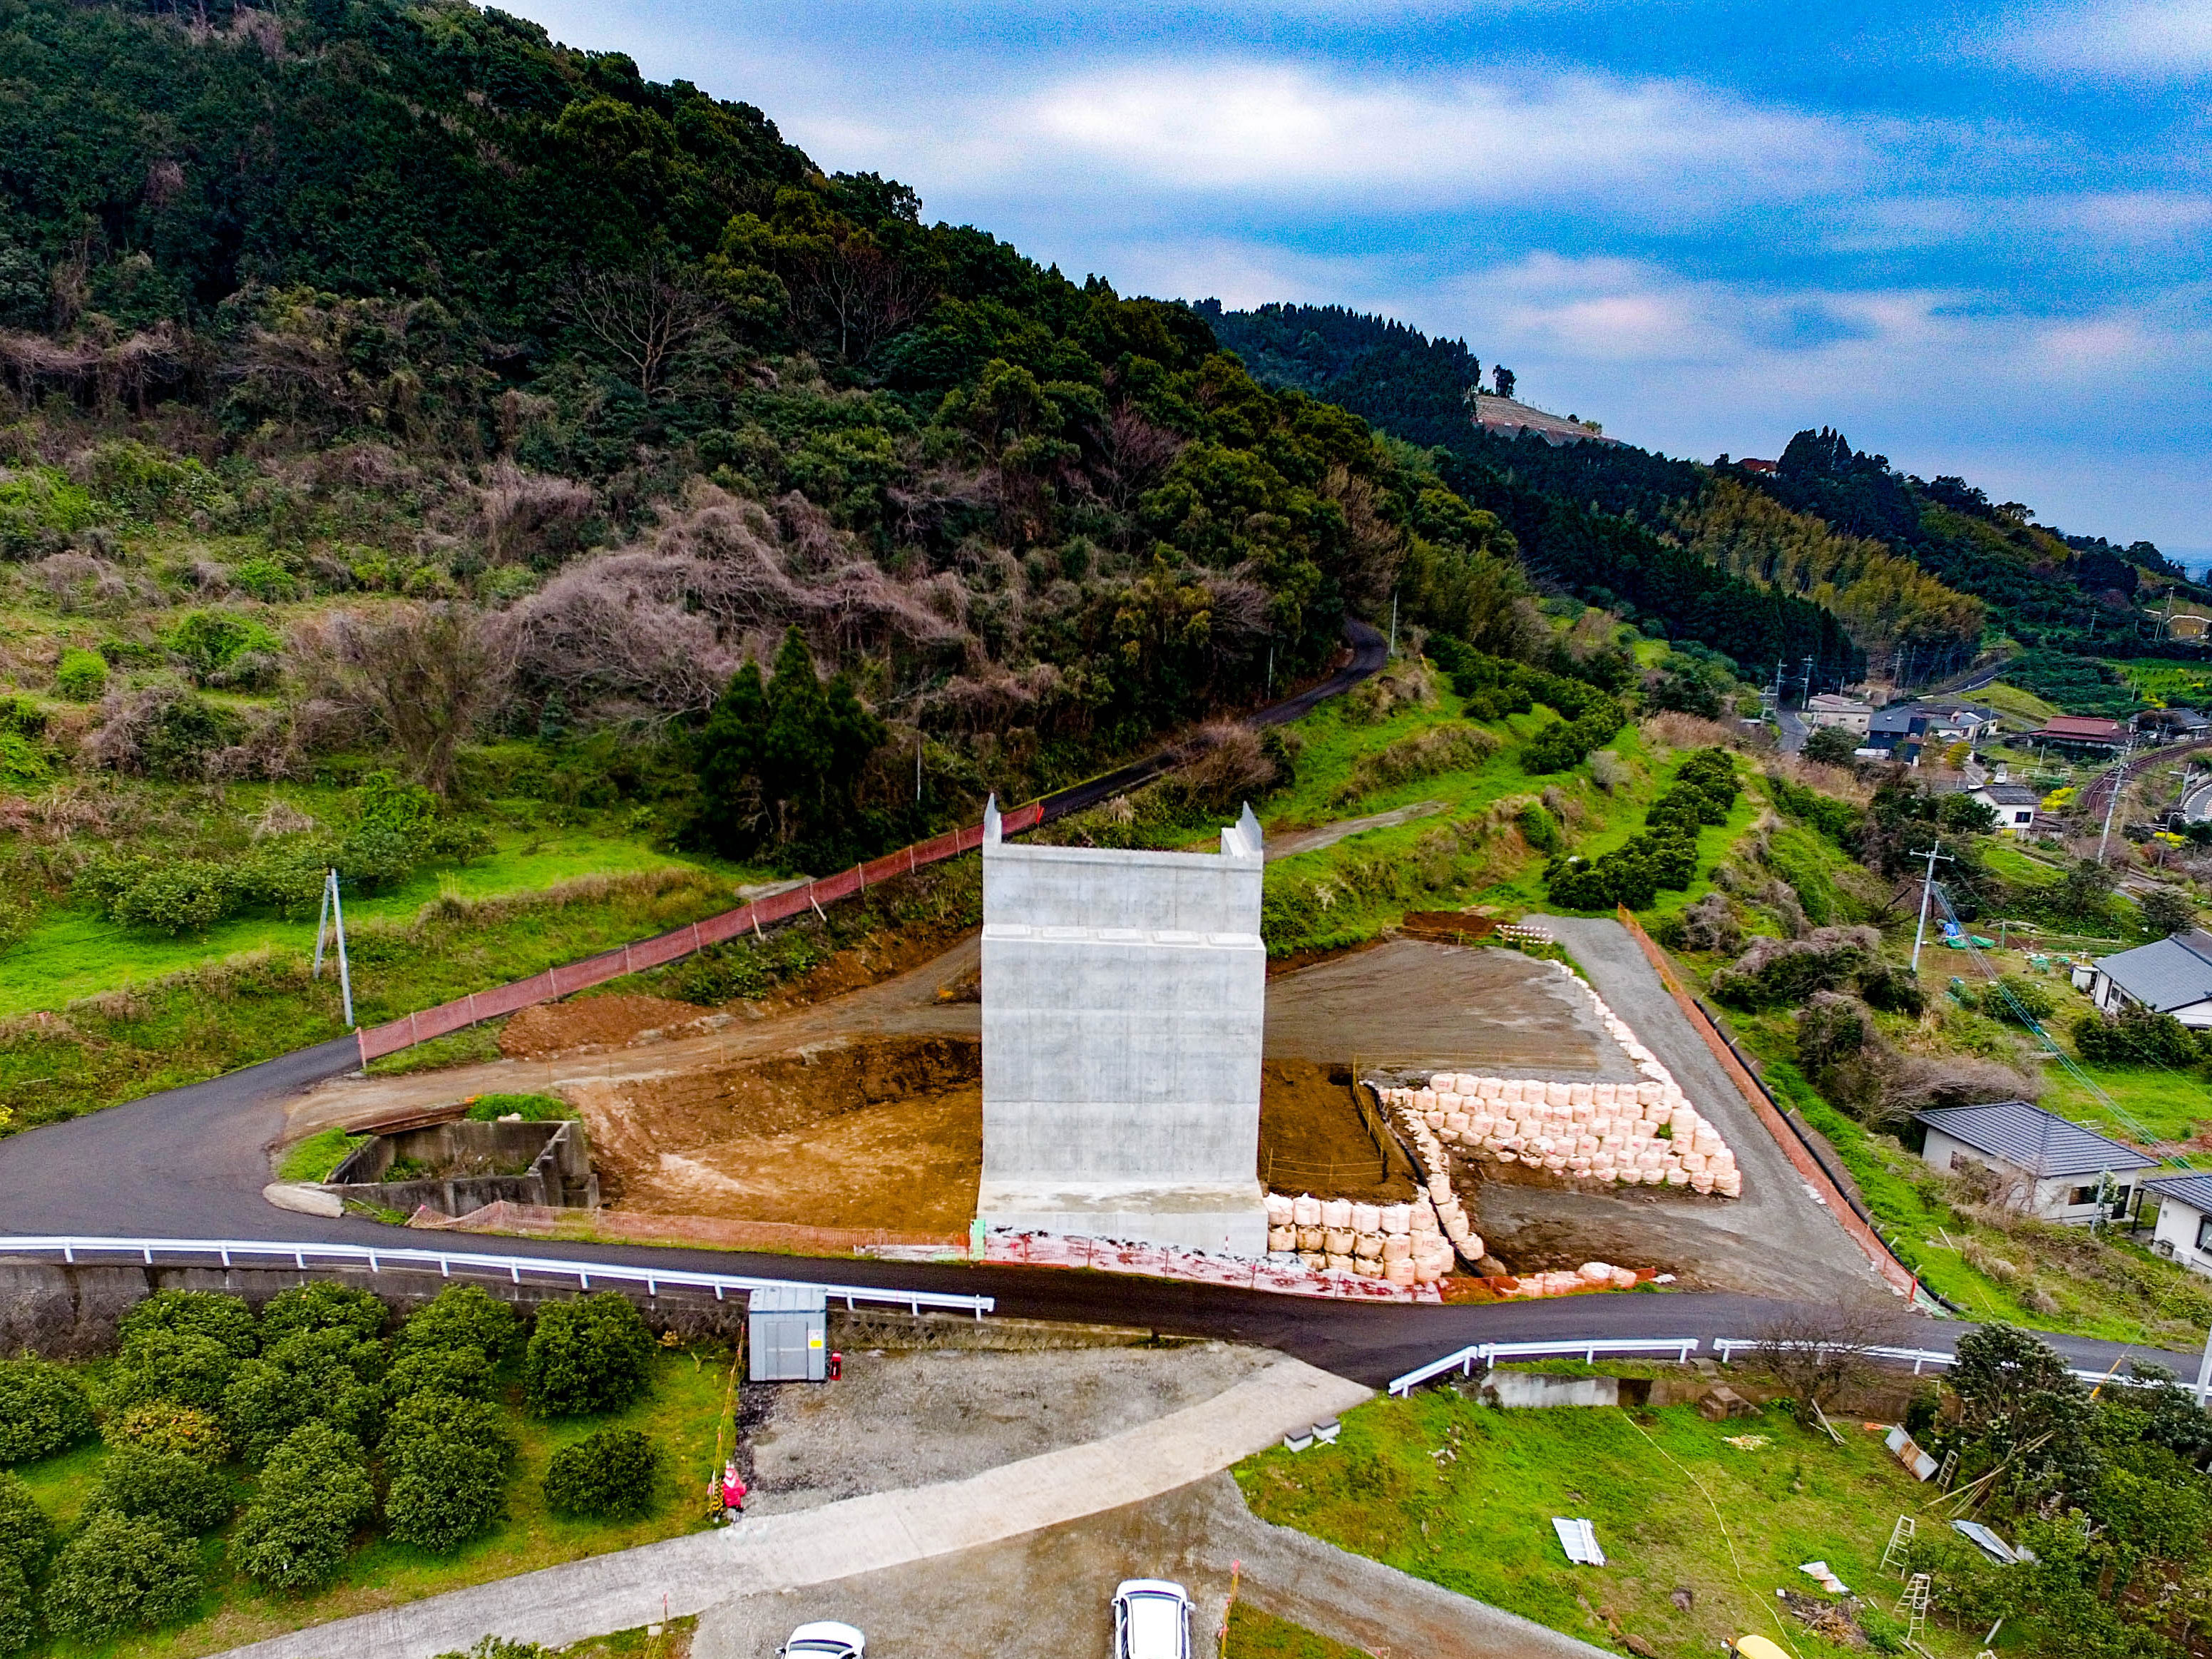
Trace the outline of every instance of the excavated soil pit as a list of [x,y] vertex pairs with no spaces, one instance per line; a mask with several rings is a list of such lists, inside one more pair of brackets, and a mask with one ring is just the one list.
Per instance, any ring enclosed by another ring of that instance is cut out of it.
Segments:
[[1260,1146],[1261,1178],[1273,1191],[1385,1202],[1410,1199],[1415,1189],[1401,1160],[1386,1172],[1382,1158],[1351,1097],[1348,1068],[1297,1060],[1269,1060],[1263,1065]]
[[575,1080],[563,1090],[586,1117],[605,1193],[620,1208],[828,1227],[930,1232],[961,1232],[974,1215],[982,1150],[979,1044],[955,1038],[911,1038],[844,1044],[681,1074]]

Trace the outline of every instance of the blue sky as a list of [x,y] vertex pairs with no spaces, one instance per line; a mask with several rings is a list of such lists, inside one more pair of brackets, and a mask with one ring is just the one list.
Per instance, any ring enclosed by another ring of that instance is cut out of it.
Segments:
[[1828,423],[1923,477],[1957,471],[2068,531],[2152,540],[2194,563],[2212,557],[2212,0],[2042,5],[1698,3],[1698,0],[1491,0],[1491,3],[1031,4],[508,0],[573,46],[630,52],[647,74],[757,104],[827,169],[882,171],[918,188],[929,216],[980,225],[1077,277],[1096,270],[1127,294],[1340,303],[1395,315],[1516,368],[1522,396],[1669,454],[1774,454],[1797,428]]

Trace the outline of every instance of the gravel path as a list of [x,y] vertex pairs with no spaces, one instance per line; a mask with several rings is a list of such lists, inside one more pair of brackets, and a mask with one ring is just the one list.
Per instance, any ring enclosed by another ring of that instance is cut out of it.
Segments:
[[1276,1361],[1268,1351],[1215,1342],[1172,1348],[1097,1348],[1018,1352],[951,1350],[847,1353],[844,1381],[830,1387],[748,1386],[747,1416],[758,1401],[767,1413],[749,1432],[757,1494],[748,1511],[770,1515],[869,1493],[964,1478],[989,1468],[1124,1431],[1213,1397]]
[[1628,1237],[1645,1239],[1645,1255],[1668,1249],[1695,1278],[1715,1287],[1791,1298],[1889,1294],[1872,1267],[1786,1158],[1690,1023],[1627,931],[1612,919],[1540,918],[1573,956],[1598,992],[1668,1066],[1699,1110],[1719,1127],[1744,1173],[1744,1194],[1740,1200],[1660,1199],[1655,1188],[1628,1194],[1564,1194],[1492,1183],[1483,1188],[1484,1222],[1512,1213],[1540,1223],[1547,1213],[1596,1224],[1618,1218]]

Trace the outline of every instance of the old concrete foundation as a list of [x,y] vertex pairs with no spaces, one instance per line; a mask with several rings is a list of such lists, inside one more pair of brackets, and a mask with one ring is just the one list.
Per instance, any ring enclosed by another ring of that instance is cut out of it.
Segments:
[[1259,929],[1263,854],[1261,830],[1248,806],[1239,824],[1224,830],[1218,855],[1018,845],[1002,841],[995,807],[986,814],[982,962],[984,1146],[978,1212],[988,1225],[1128,1239],[1258,1256],[1266,1249],[1265,1212],[1256,1173],[1266,964]]

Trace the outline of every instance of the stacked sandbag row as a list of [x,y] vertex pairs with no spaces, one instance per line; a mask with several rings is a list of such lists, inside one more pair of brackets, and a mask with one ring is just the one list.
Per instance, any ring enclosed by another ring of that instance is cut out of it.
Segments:
[[1445,1145],[1485,1162],[1530,1164],[1575,1180],[1689,1187],[1699,1193],[1740,1196],[1742,1184],[1734,1156],[1716,1127],[1702,1117],[1672,1084],[1571,1084],[1439,1073],[1423,1087],[1385,1089],[1382,1093],[1417,1141],[1437,1145],[1424,1158],[1442,1170]]
[[1521,1277],[1503,1293],[1511,1297],[1538,1298],[1602,1289],[1631,1290],[1638,1280],[1635,1271],[1595,1261],[1582,1264],[1578,1269],[1550,1271]]
[[1437,1210],[1425,1193],[1411,1203],[1387,1205],[1267,1194],[1268,1249],[1272,1255],[1294,1253],[1301,1265],[1315,1272],[1338,1271],[1382,1279],[1400,1286],[1434,1284],[1451,1270],[1453,1249]]
[[1417,1116],[1404,1119],[1423,1169],[1426,1170],[1426,1195],[1436,1207],[1440,1224],[1455,1249],[1470,1268],[1479,1272],[1485,1247],[1450,1184],[1450,1162],[1432,1127]]

